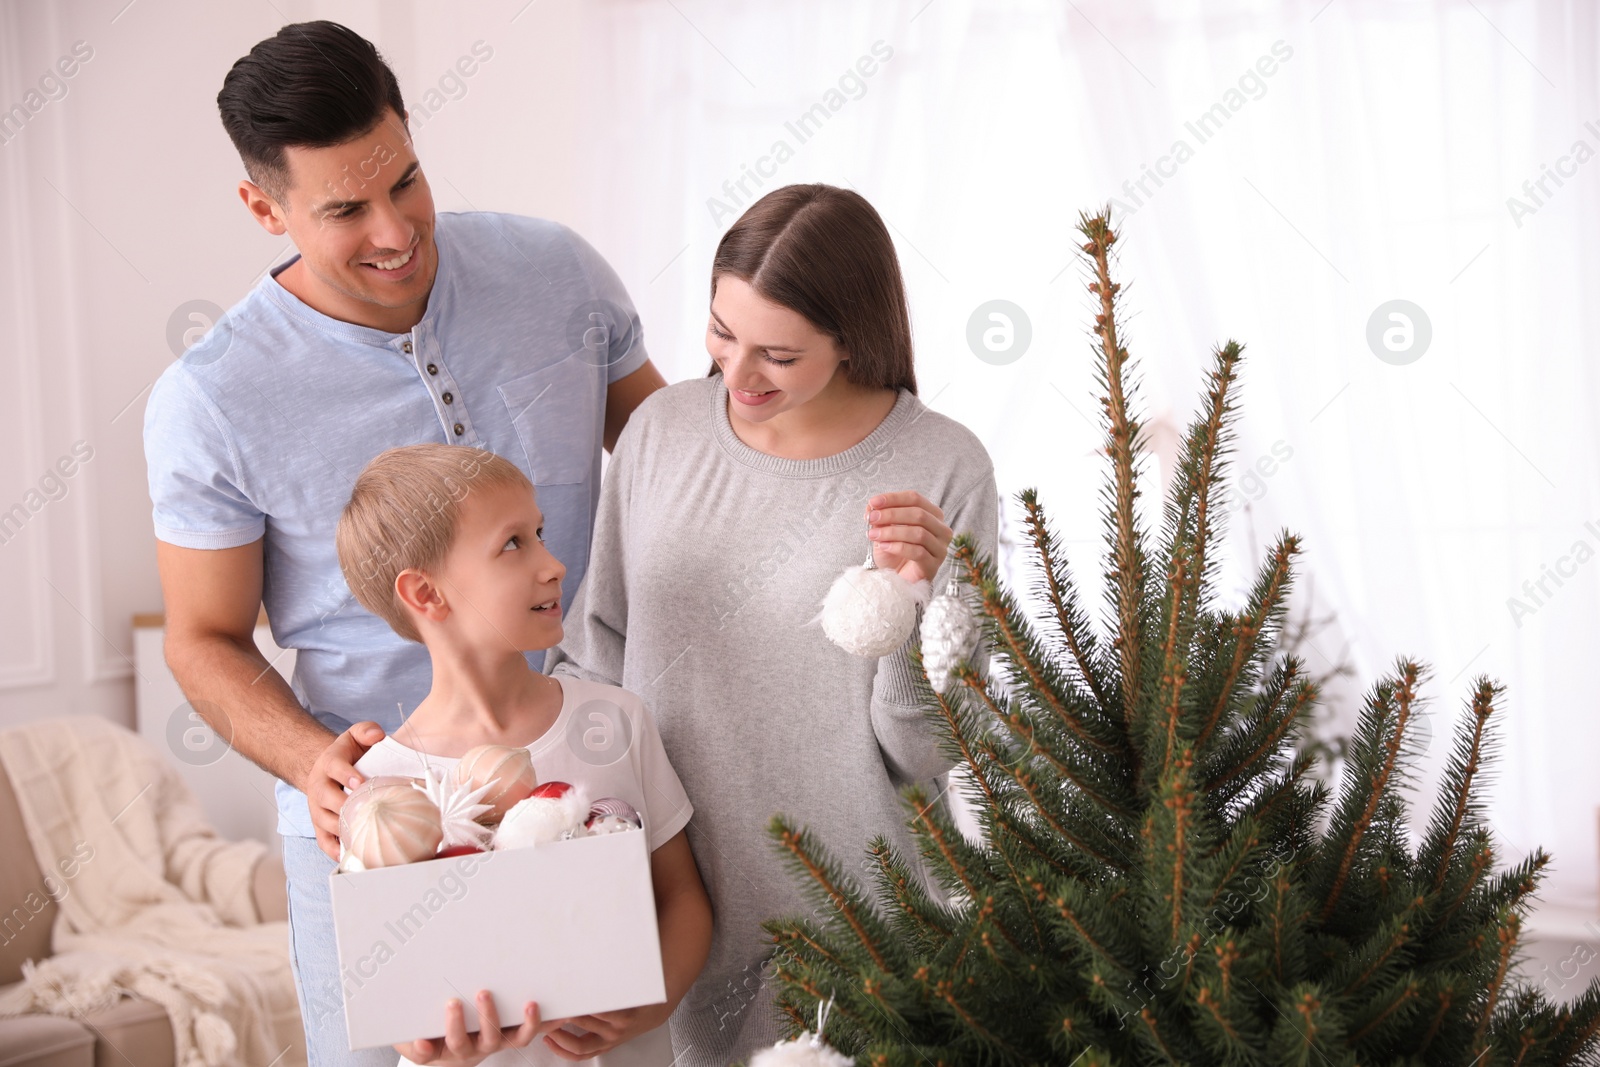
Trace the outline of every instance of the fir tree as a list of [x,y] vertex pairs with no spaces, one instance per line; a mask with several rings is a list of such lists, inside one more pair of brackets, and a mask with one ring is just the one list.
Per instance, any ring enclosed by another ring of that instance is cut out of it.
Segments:
[[1239,611],[1218,606],[1219,485],[1227,472],[1241,345],[1216,349],[1203,406],[1187,432],[1157,543],[1139,524],[1135,472],[1141,444],[1111,267],[1116,237],[1107,212],[1079,219],[1097,312],[1093,334],[1111,478],[1105,493],[1107,608],[1103,627],[1090,618],[1035,494],[1020,494],[1042,612],[1033,620],[965,538],[952,547],[994,655],[993,675],[961,664],[947,694],[923,693],[949,753],[967,772],[984,839],[972,844],[921,787],[905,790],[908,824],[926,869],[946,893],[932,893],[882,836],[869,845],[873,885],[861,887],[801,828],[778,816],[770,831],[820,905],[816,918],[771,921],[780,1004],[798,1034],[832,1000],[825,1039],[864,1065],[1037,1064],[1344,1065],[1533,1065],[1595,1063],[1600,982],[1563,1007],[1515,976],[1523,921],[1548,858],[1542,851],[1500,870],[1480,801],[1502,689],[1488,678],[1475,679],[1432,816],[1413,850],[1402,792],[1426,669],[1405,659],[1366,696],[1336,792],[1307,774],[1313,758],[1294,749],[1319,690],[1295,655],[1276,656],[1299,540],[1281,533]]

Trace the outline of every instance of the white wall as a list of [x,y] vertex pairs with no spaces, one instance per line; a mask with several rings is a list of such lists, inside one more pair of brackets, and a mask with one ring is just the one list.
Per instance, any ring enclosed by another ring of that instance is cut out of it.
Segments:
[[68,1],[0,4],[0,107],[29,103],[24,94],[81,40],[92,55],[65,81],[66,95],[46,102],[0,149],[0,371],[9,387],[0,391],[0,509],[28,502],[27,491],[80,440],[92,458],[0,548],[0,727],[47,715],[82,712],[134,724],[133,613],[161,610],[141,436],[147,388],[175,356],[167,341],[169,320],[184,303],[201,299],[226,308],[290,249],[252,223],[234,191],[243,169],[218,120],[215,97],[228,66],[284,21],[327,17],[344,22],[376,42],[394,66],[408,101],[419,100],[480,39],[494,54],[416,133],[440,211],[484,207],[553,217],[586,228],[578,213],[585,168],[576,165],[577,118],[569,104],[582,87],[582,44],[572,4],[450,6],[377,3],[212,4],[189,0],[140,0],[130,5]]
[[[995,456],[1003,493],[1040,484],[1092,585],[1098,536],[1095,413],[1071,221],[1136,179],[1279,38],[1295,57],[1125,225],[1131,347],[1146,375],[1148,414],[1171,425],[1192,411],[1208,347],[1231,335],[1248,343],[1242,462],[1286,439],[1295,455],[1235,522],[1241,551],[1285,525],[1307,535],[1306,567],[1349,638],[1362,689],[1403,652],[1433,663],[1434,739],[1420,773],[1435,776],[1472,676],[1483,671],[1508,683],[1491,816],[1509,861],[1541,842],[1558,856],[1547,897],[1594,913],[1600,729],[1587,665],[1600,629],[1600,567],[1583,564],[1531,618],[1512,619],[1507,604],[1600,522],[1599,382],[1586,358],[1600,329],[1597,165],[1589,162],[1530,218],[1508,215],[1508,200],[1582,138],[1600,146],[1597,11],[1577,0],[1146,3],[957,0],[753,5],[704,0],[204,4],[193,0],[0,4],[0,107],[11,105],[81,38],[95,56],[0,152],[0,426],[0,510],[18,500],[79,439],[95,457],[0,553],[0,724],[73,710],[131,721],[130,613],[159,607],[140,438],[143,391],[168,362],[167,319],[189,299],[231,304],[286,248],[250,223],[232,190],[241,170],[217,120],[213,97],[230,62],[286,19],[336,17],[377,41],[415,101],[480,39],[495,54],[417,134],[440,208],[495,208],[558,218],[580,229],[616,266],[640,307],[652,356],[670,380],[702,372],[707,265],[722,227],[706,206],[880,38],[896,55],[766,186],[813,179],[857,186],[891,222],[909,282],[925,396],[981,434]],[[1033,349],[1007,368],[980,364],[965,347],[966,316],[996,295],[1021,302],[1034,318]],[[1395,295],[1419,300],[1433,316],[1433,349],[1412,367],[1380,363],[1362,336],[1369,313]]]

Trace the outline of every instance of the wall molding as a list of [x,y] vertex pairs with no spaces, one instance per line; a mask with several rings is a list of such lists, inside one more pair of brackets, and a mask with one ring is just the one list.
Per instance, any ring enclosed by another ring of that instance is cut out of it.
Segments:
[[[22,447],[11,454],[13,463],[20,464],[25,484],[29,484],[44,470],[41,417],[44,398],[40,379],[39,330],[35,288],[29,260],[34,247],[36,215],[29,201],[31,190],[26,162],[31,144],[27,134],[41,132],[24,128],[13,141],[0,147],[0,173],[5,174],[5,211],[14,224],[17,240],[10,242],[8,267],[11,273],[9,328],[1,329],[18,361],[18,386]],[[42,511],[17,538],[26,544],[0,546],[0,551],[26,550],[28,580],[22,582],[29,628],[34,636],[35,653],[31,661],[0,666],[0,691],[52,685],[58,682],[54,654],[56,608],[49,584],[48,518]],[[21,55],[21,43],[28,35],[20,17],[22,5],[0,5],[0,49],[5,61],[0,67],[27,74]],[[21,85],[0,85],[7,101]],[[0,508],[8,508],[16,501],[0,501]],[[13,601],[13,611],[23,607]]]

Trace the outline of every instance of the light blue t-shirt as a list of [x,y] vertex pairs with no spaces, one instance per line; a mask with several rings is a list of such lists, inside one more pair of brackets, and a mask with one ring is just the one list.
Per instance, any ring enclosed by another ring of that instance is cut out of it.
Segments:
[[[395,334],[335,320],[310,308],[268,275],[161,376],[147,402],[144,437],[156,537],[181,548],[225,549],[265,538],[263,599],[277,645],[298,650],[291,685],[302,706],[336,734],[367,718],[392,731],[427,694],[432,679],[428,653],[360,606],[344,582],[335,551],[335,526],[359,472],[371,458],[392,447],[436,440],[490,450],[516,463],[535,483],[549,549],[567,567],[562,597],[565,610],[584,574],[598,493],[607,385],[641,368],[647,357],[635,308],[615,272],[579,235],[555,222],[504,214],[438,213],[435,232],[440,265],[424,316],[409,333]],[[314,836],[305,794],[280,780],[276,788],[280,834]],[[542,668],[543,651],[529,654],[530,666]]]

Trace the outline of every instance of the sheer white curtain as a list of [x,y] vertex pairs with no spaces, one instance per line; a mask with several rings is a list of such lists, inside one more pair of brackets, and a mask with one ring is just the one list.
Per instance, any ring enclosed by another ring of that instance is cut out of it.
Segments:
[[[1540,843],[1558,858],[1545,900],[1593,913],[1597,871],[1596,688],[1587,671],[1600,629],[1600,514],[1593,415],[1600,397],[1587,355],[1596,335],[1600,96],[1596,90],[1597,13],[1578,1],[1105,3],[824,0],[781,8],[727,2],[618,0],[585,6],[583,112],[588,229],[634,285],[653,355],[671,380],[703,372],[708,265],[718,235],[761,191],[804,180],[855,186],[892,225],[911,290],[922,397],[980,434],[995,458],[1003,493],[1037,485],[1070,539],[1078,571],[1093,585],[1099,549],[1099,446],[1086,327],[1090,314],[1074,257],[1076,213],[1113,199],[1124,224],[1129,343],[1142,371],[1144,409],[1160,453],[1194,410],[1211,346],[1231,336],[1248,344],[1236,469],[1255,468],[1233,513],[1234,583],[1241,588],[1278,527],[1303,535],[1303,571],[1342,630],[1319,637],[1312,665],[1347,642],[1361,692],[1402,653],[1432,664],[1430,732],[1418,779],[1431,787],[1472,678],[1483,671],[1508,685],[1490,816],[1511,860]],[[968,316],[990,299],[1012,300],[1032,321],[1031,348],[1003,367],[980,361],[966,343]],[[1404,366],[1381,360],[1368,342],[1368,319],[1396,298],[1421,307],[1432,331],[1427,351]]]

